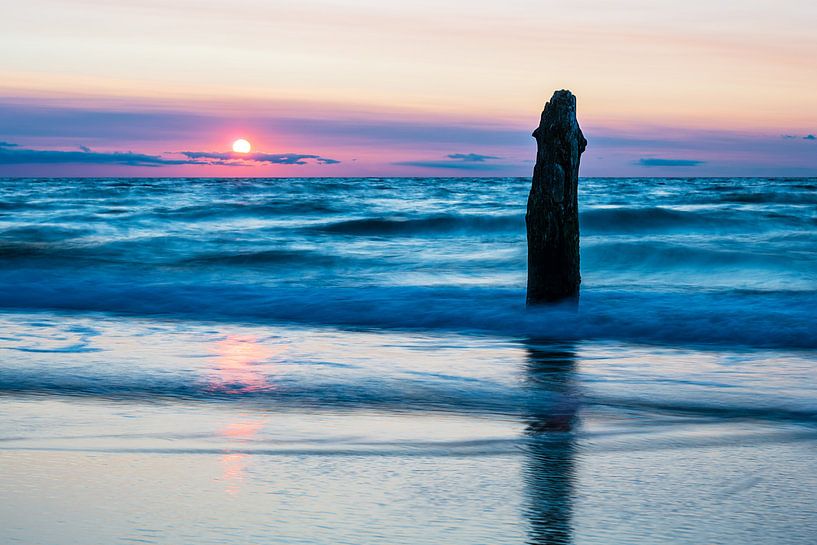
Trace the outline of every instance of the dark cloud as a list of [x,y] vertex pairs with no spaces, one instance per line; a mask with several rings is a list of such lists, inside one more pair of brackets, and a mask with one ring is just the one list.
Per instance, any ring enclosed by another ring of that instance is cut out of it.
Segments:
[[201,159],[224,160],[229,160],[234,159],[235,155],[231,153],[207,152],[201,152],[183,151],[178,153],[187,157],[191,159]]
[[206,152],[184,151],[179,153],[190,159],[210,161],[219,161],[228,164],[233,161],[236,164],[246,164],[246,162],[252,162],[268,164],[301,165],[307,164],[310,159],[319,164],[337,164],[341,161],[312,154],[297,154],[293,153],[283,154],[254,153],[242,154],[215,152]]
[[[465,160],[469,153],[435,154],[433,150],[485,149],[504,157],[535,157],[535,142],[530,136],[531,124],[521,119],[502,120],[451,118],[419,114],[413,115],[325,107],[305,110],[273,102],[248,114],[222,114],[218,109],[186,111],[184,104],[170,109],[166,105],[99,103],[77,103],[73,105],[17,97],[0,99],[0,141],[25,142],[37,148],[59,144],[76,150],[81,145],[119,149],[144,149],[161,144],[164,149],[197,149],[203,135],[224,135],[226,126],[241,126],[245,134],[286,136],[292,149],[317,150],[344,148],[351,157],[361,150],[382,150],[385,156],[403,152],[403,157],[419,157],[427,160],[407,161],[406,166],[464,175],[504,173],[518,175],[529,170],[527,162],[503,160]],[[728,131],[652,126],[622,128],[586,125],[584,129],[591,141],[584,167],[584,175],[641,175],[649,166],[682,169],[683,165],[658,162],[650,157],[692,157],[706,162],[689,170],[702,175],[811,175],[817,167],[817,156],[813,153],[816,142],[805,134],[747,134]],[[265,165],[259,162],[244,162],[226,153],[223,160],[205,155],[197,158],[168,153],[153,156],[152,165],[172,160],[200,161],[210,165]],[[276,158],[276,164],[316,163],[318,159],[289,155]],[[25,173],[31,166],[5,167],[4,172]],[[99,173],[98,169],[79,166],[74,171]],[[123,155],[107,160],[127,164]],[[425,148],[430,155],[407,155]],[[12,146],[0,144],[0,150],[11,150]],[[87,156],[80,163],[96,162]],[[363,164],[344,160],[345,165]]]
[[460,160],[468,162],[484,162],[488,160],[499,159],[501,157],[494,156],[484,155],[473,153],[469,153],[465,154],[461,153],[454,153],[447,156],[448,158],[453,159]]
[[18,145],[16,144],[0,141],[0,147],[17,147]]
[[21,148],[14,144],[3,142],[0,148],[0,165],[45,164],[97,164],[154,167],[173,165],[247,166],[253,163],[295,165],[307,164],[308,159],[321,164],[336,164],[341,161],[311,154],[275,154],[255,153],[243,155],[228,153],[204,152],[181,152],[182,158],[172,158],[160,155],[154,155],[130,152],[96,152],[85,146],[79,146],[80,151],[42,150]]
[[495,165],[476,162],[452,161],[432,161],[410,161],[396,162],[391,164],[398,166],[405,166],[425,168],[464,170],[492,170],[500,167],[500,165]]
[[698,160],[675,159],[659,158],[643,158],[636,162],[638,165],[646,167],[693,167],[701,165],[705,163],[704,161]]
[[492,170],[509,167],[505,165],[487,162],[491,160],[500,159],[500,157],[471,153],[454,153],[446,156],[446,160],[431,160],[405,161],[393,163],[393,165],[440,169],[467,170]]
[[794,135],[786,134],[787,135],[782,135],[782,138],[787,140],[798,139],[813,141],[817,140],[817,136],[813,134],[808,134],[802,137]]
[[160,156],[130,152],[111,152],[75,151],[41,150],[20,148],[14,145],[8,146],[0,146],[0,165],[31,164],[98,164],[154,167],[168,165],[199,164],[208,164],[205,162],[188,159],[171,159]]

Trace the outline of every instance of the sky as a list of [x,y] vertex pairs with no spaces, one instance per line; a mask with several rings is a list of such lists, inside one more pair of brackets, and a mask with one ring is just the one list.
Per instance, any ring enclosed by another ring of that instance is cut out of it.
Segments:
[[[553,90],[567,88],[577,95],[579,121],[589,142],[580,170],[583,176],[817,176],[817,2],[802,0],[672,0],[571,0],[415,0],[411,2],[382,0],[175,0],[24,0],[4,2],[0,28],[0,176],[530,176],[536,147],[530,134]],[[252,141],[254,153],[240,157],[230,151],[236,138]]]

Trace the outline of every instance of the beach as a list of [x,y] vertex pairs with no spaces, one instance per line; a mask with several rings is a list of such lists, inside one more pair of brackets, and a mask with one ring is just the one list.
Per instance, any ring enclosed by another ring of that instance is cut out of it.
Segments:
[[0,179],[0,491],[0,540],[4,543],[388,543],[399,544],[690,543],[807,543],[816,535],[814,448],[817,443],[817,294],[817,178],[589,178],[581,180],[582,290],[578,310],[557,305],[525,310],[525,197],[531,181],[520,178],[133,179]]

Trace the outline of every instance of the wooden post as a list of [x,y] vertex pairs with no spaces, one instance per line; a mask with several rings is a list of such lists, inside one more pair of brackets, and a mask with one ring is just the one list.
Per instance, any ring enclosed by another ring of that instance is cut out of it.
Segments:
[[544,108],[539,126],[533,133],[537,143],[538,150],[527,207],[526,220],[528,248],[528,271],[527,304],[532,305],[579,298],[580,274],[578,196],[578,178],[580,158],[587,144],[576,118],[576,98],[570,91],[560,90],[555,92]]

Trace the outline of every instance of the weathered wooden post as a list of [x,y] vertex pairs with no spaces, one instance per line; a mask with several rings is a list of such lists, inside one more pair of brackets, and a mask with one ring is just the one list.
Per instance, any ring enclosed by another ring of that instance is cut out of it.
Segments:
[[576,98],[569,90],[555,91],[544,109],[539,126],[533,133],[537,141],[538,150],[527,207],[526,220],[528,248],[528,269],[527,304],[532,305],[578,298],[581,279],[580,274],[578,197],[578,177],[580,158],[587,144],[576,118]]

